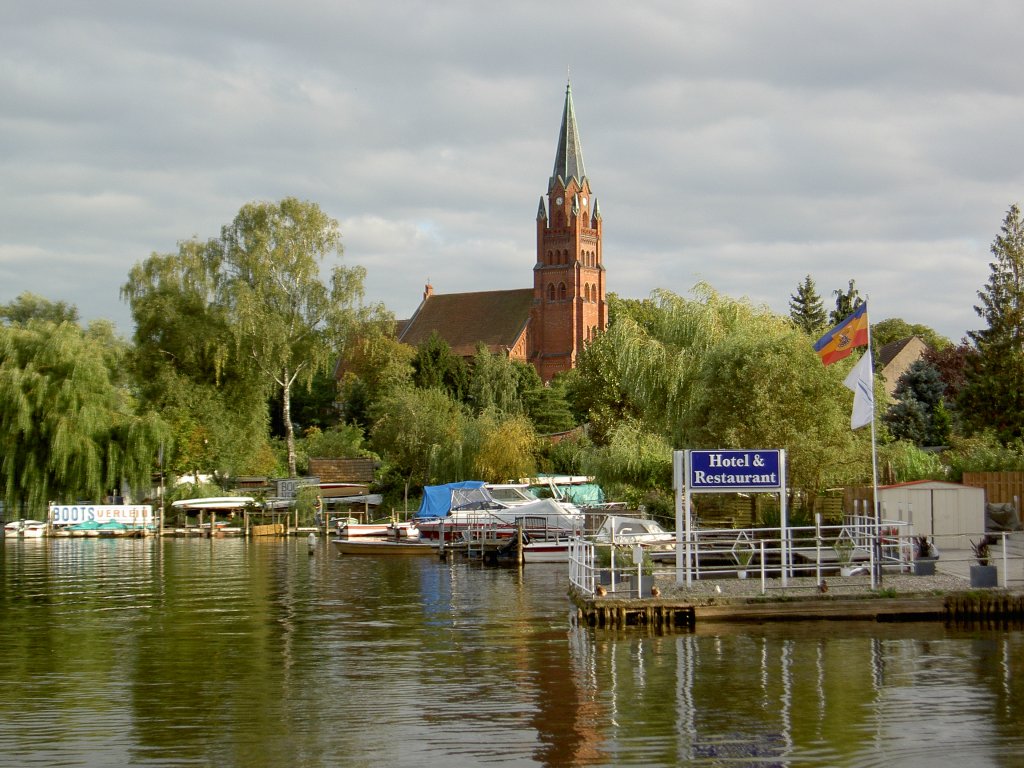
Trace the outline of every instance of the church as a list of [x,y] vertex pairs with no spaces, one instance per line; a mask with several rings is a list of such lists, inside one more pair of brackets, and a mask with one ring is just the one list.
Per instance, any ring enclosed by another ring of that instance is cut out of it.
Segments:
[[567,85],[553,171],[539,205],[536,224],[536,260],[533,266],[533,288],[445,294],[434,293],[432,285],[426,285],[422,301],[411,318],[398,324],[398,339],[412,346],[419,346],[435,333],[447,342],[454,354],[466,357],[474,356],[478,343],[483,343],[490,352],[533,364],[545,383],[560,372],[573,368],[586,343],[607,326],[606,282],[602,248],[602,216],[586,174],[572,98],[571,85]]

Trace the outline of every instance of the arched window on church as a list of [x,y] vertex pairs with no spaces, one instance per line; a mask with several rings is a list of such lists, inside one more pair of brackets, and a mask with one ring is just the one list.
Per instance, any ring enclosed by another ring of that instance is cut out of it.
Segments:
[[548,250],[546,257],[546,262],[549,266],[553,264],[553,256],[552,251]]
[[548,298],[549,302],[555,301],[555,287],[553,283],[550,283],[548,287]]
[[584,297],[586,302],[591,302],[591,290],[589,284],[585,284],[584,293]]
[[566,286],[564,282],[559,284],[559,299],[564,301],[566,298]]

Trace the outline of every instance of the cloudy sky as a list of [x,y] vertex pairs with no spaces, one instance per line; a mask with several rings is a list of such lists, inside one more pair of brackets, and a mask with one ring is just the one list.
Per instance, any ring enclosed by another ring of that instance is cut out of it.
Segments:
[[315,202],[341,223],[345,263],[367,267],[367,295],[405,318],[416,308],[428,278],[438,293],[532,286],[537,200],[546,192],[569,72],[588,174],[603,216],[608,289],[640,299],[659,287],[687,296],[699,280],[784,313],[797,284],[809,273],[826,301],[851,279],[870,300],[872,322],[893,316],[930,326],[954,340],[981,324],[972,307],[989,274],[990,246],[1009,205],[1024,198],[1024,167],[1019,150],[1024,113],[1020,44],[1024,5],[1018,2],[781,0],[489,2],[485,0],[321,0],[259,1],[0,0],[0,303],[27,291],[78,305],[83,319],[110,318],[128,336],[133,324],[118,292],[131,266],[153,253],[173,252],[179,240],[216,236],[246,202],[294,196]]

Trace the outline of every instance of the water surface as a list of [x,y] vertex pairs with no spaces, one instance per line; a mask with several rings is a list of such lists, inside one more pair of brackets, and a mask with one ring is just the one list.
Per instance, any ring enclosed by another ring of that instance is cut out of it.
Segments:
[[807,623],[736,627],[706,626],[693,633],[578,628],[571,623],[564,565],[532,565],[520,570],[419,558],[336,556],[323,542],[312,557],[304,540],[158,540],[54,539],[5,542],[0,553],[0,766],[370,766],[543,765],[854,766],[1019,766],[1024,749],[1024,634],[1012,628],[900,624]]

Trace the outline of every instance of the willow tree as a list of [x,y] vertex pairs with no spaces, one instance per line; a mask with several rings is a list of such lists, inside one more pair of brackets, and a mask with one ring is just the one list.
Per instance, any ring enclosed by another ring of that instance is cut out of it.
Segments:
[[638,415],[626,428],[637,429],[637,425],[661,436],[675,448],[786,448],[792,481],[810,490],[866,473],[870,446],[849,430],[850,393],[841,385],[847,366],[822,367],[806,337],[788,319],[744,301],[721,296],[707,285],[698,285],[694,301],[661,290],[653,295],[658,312],[643,324],[618,319],[594,342],[603,346],[615,384]]
[[278,391],[281,400],[289,475],[296,475],[295,435],[291,414],[291,392],[296,383],[310,386],[316,373],[334,366],[348,336],[372,310],[362,307],[364,268],[336,266],[329,271],[329,285],[321,281],[320,268],[325,256],[342,254],[338,222],[322,212],[316,204],[287,198],[275,203],[251,203],[244,206],[231,224],[223,228],[218,247],[224,275],[219,287],[221,302],[227,309],[234,345]]
[[403,476],[407,483],[426,484],[447,482],[466,479],[467,464],[463,455],[463,447],[467,417],[464,406],[439,389],[406,387],[394,391],[374,405],[374,425],[371,432],[371,448],[386,457],[391,466]]
[[31,319],[23,323],[0,325],[0,473],[4,503],[14,509],[23,504],[34,514],[42,512],[49,501],[99,499],[124,481],[137,486],[149,484],[153,460],[164,431],[162,421],[152,413],[140,415],[122,374],[125,348],[108,323],[94,323],[84,330],[76,323]]

